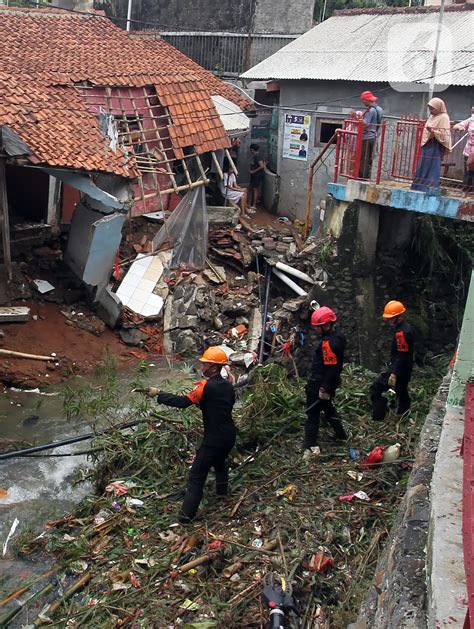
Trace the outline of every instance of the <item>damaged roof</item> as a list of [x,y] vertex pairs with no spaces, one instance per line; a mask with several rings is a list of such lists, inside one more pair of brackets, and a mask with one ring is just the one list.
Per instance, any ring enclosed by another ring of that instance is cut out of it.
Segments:
[[[410,82],[429,83],[434,44],[439,14],[439,7],[388,7],[384,8],[347,10],[336,12],[334,16],[321,23],[243,74],[242,78],[250,80],[297,80],[301,79],[404,83]],[[474,5],[452,5],[445,8],[437,74],[437,84],[468,86],[473,85],[474,53]]]
[[0,74],[0,125],[6,124],[26,142],[31,150],[30,162],[87,171],[109,172],[126,177],[136,177],[138,172],[133,155],[126,155],[119,147],[113,152],[100,127],[96,113],[89,111],[85,98],[76,85],[119,87],[136,87],[153,86],[162,104],[168,108],[172,122],[169,132],[175,153],[181,154],[184,147],[195,147],[197,154],[230,146],[229,140],[211,97],[218,88],[216,81],[222,84],[222,93],[229,97],[229,89],[235,97],[236,93],[216,77],[203,79],[202,71],[197,71],[193,62],[183,62],[184,55],[165,42],[145,41],[141,38],[132,37],[101,14],[72,13],[57,9],[25,9],[0,6],[0,56],[2,63]]

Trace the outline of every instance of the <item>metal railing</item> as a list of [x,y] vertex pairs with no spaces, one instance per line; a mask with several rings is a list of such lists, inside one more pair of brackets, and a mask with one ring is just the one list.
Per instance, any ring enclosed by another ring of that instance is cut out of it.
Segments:
[[[352,118],[344,121],[342,128],[337,130],[336,147],[333,181],[337,182],[340,177],[370,181],[376,183],[397,183],[406,185],[416,179],[420,180],[420,176],[417,172],[422,152],[421,142],[425,121],[411,116],[405,116],[397,120],[385,121],[377,127],[376,137],[373,148],[367,149],[363,137],[363,125],[361,121]],[[465,143],[462,132],[452,130],[451,135],[453,150],[442,157],[440,176],[434,186],[431,180],[421,178],[421,183],[434,188],[439,187],[456,191],[461,190],[474,195],[474,190],[470,189],[466,191],[463,186],[464,164],[463,151]],[[369,159],[368,167],[364,169],[364,159]]]
[[195,32],[163,31],[159,33],[162,38],[205,68],[220,76],[234,77],[267,58],[298,37],[298,34],[255,34],[220,32]]

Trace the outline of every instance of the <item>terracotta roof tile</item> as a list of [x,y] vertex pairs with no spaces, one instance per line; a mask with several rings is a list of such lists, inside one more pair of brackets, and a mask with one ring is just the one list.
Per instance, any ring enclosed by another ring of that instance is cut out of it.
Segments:
[[136,176],[138,172],[133,157],[128,159],[120,150],[112,152],[99,126],[97,116],[88,110],[84,99],[73,84],[85,82],[89,85],[116,87],[137,87],[154,86],[161,103],[167,107],[173,123],[168,132],[177,158],[184,157],[182,148],[194,145],[198,153],[229,146],[229,140],[211,98],[216,93],[244,108],[250,103],[231,87],[197,64],[163,40],[140,35],[131,36],[102,15],[77,14],[54,9],[15,9],[0,5],[0,56],[2,63],[0,74],[0,124],[9,124],[30,147],[37,162],[77,169],[112,172],[124,176]]

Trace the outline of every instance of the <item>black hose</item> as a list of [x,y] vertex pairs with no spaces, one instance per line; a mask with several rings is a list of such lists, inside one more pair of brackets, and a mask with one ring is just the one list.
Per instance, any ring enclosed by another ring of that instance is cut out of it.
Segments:
[[27,457],[28,455],[66,445],[74,444],[100,436],[107,434],[115,430],[122,430],[133,427],[148,420],[148,418],[117,425],[97,433],[89,433],[79,436],[48,443],[33,447],[2,454],[0,454],[0,461],[21,457]]

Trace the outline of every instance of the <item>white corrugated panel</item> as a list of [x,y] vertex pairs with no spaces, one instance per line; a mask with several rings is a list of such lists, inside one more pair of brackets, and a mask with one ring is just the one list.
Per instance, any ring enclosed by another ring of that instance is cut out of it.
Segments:
[[[384,82],[429,82],[439,12],[423,13],[395,13],[348,15],[335,16],[318,25],[242,75],[244,79],[263,80],[302,79],[379,81]],[[447,11],[444,16],[444,23],[440,45],[436,84],[474,85],[474,11]]]
[[214,104],[223,124],[225,129],[228,133],[235,132],[240,132],[248,130],[250,126],[250,120],[242,111],[239,107],[224,97],[217,95],[211,97]]

